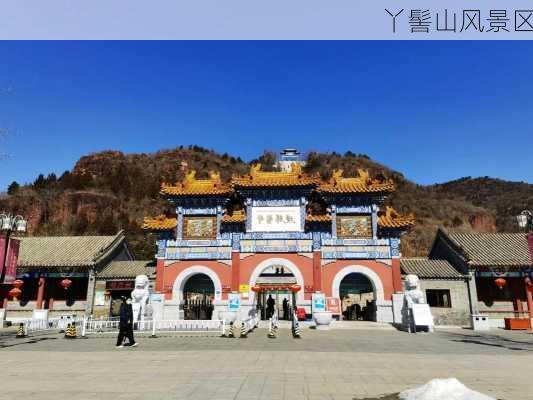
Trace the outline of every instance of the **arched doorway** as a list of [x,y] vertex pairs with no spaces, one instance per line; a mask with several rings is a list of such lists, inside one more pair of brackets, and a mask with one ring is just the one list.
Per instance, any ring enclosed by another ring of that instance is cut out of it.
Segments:
[[[337,272],[333,280],[332,289],[332,296],[341,299],[343,315],[347,308],[351,308],[346,316],[350,319],[377,321],[378,317],[377,305],[383,303],[384,299],[384,290],[382,282],[379,276],[375,271],[368,267],[359,265],[351,265],[344,268]],[[360,308],[360,312],[356,311]],[[356,304],[360,305],[357,308]]]
[[184,313],[184,319],[191,320],[210,320],[213,312],[213,303],[215,292],[215,287],[214,283],[210,277],[203,273],[196,273],[187,278],[183,287],[183,300],[182,304]]
[[376,300],[373,286],[368,277],[360,273],[353,272],[348,274],[341,280],[339,288],[339,294],[342,304],[343,319],[348,320],[353,320],[376,321]]
[[260,287],[261,291],[256,294],[257,301],[256,306],[262,320],[266,320],[276,314],[279,319],[289,320],[291,311],[296,305],[296,298],[290,289],[293,285],[297,284],[297,279],[290,269],[281,264],[272,264],[263,269],[255,280],[254,286]]

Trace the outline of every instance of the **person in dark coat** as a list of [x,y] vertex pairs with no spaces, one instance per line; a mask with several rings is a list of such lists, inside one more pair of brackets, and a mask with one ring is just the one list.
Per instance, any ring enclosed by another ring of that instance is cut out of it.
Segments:
[[126,297],[122,297],[122,303],[120,307],[120,311],[119,332],[116,345],[117,348],[121,348],[124,347],[124,338],[127,337],[129,342],[128,345],[134,347],[138,345],[134,340],[133,331],[133,312],[131,304]]
[[274,312],[275,301],[270,294],[267,300],[267,318],[269,318],[273,316]]
[[282,305],[283,307],[283,315],[285,320],[289,320],[289,303],[287,298],[284,298]]

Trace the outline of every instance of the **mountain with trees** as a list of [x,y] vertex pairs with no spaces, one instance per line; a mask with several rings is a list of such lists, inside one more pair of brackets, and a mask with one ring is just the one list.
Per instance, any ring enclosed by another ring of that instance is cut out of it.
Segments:
[[[66,171],[59,177],[52,173],[38,175],[32,184],[23,184],[14,182],[9,185],[6,196],[0,197],[0,209],[22,214],[29,219],[29,235],[74,235],[115,234],[120,228],[126,231],[131,248],[139,259],[151,258],[155,253],[155,239],[141,229],[144,216],[162,214],[172,215],[173,211],[159,194],[160,184],[181,181],[188,170],[196,169],[198,178],[206,177],[209,170],[219,170],[223,180],[228,181],[233,174],[246,174],[251,163],[261,162],[264,170],[274,170],[276,166],[276,154],[268,151],[249,163],[226,153],[222,154],[197,146],[179,147],[151,153],[125,154],[119,151],[105,151],[81,157],[72,170]],[[415,213],[417,224],[402,240],[402,253],[407,256],[426,255],[438,227],[464,231],[517,231],[515,216],[524,208],[533,209],[533,185],[521,182],[511,182],[490,178],[464,178],[437,185],[419,185],[405,178],[402,174],[372,160],[367,155],[348,152],[344,154],[309,152],[305,172],[318,174],[327,180],[334,169],[343,169],[346,176],[355,175],[358,168],[367,168],[372,176],[393,179],[398,190],[386,201],[402,213]]]

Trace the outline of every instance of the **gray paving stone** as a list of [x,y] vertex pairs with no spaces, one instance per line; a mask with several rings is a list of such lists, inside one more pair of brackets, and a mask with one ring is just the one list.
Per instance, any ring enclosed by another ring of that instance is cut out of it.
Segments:
[[266,332],[257,329],[246,341],[226,340],[221,338],[167,337],[152,339],[139,337],[140,347],[114,350],[112,337],[98,337],[67,341],[56,335],[44,336],[20,341],[0,333],[0,359],[9,367],[3,372],[0,400],[17,398],[43,400],[111,399],[115,400],[218,399],[224,400],[329,399],[335,400],[374,397],[396,392],[424,383],[433,378],[456,377],[471,388],[504,400],[530,400],[529,378],[533,373],[533,334],[497,331],[482,335],[466,330],[448,330],[429,335],[411,335],[394,331],[341,330],[325,332],[305,331],[303,339],[297,341],[291,338],[289,332],[282,332],[277,340],[266,339]]

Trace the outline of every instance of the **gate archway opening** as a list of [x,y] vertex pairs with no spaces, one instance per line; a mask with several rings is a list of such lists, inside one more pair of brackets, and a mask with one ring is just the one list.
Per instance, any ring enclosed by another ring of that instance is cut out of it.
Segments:
[[184,318],[188,320],[209,320],[212,318],[213,308],[213,302],[215,294],[215,284],[209,276],[203,273],[197,273],[190,276],[185,282],[183,289],[183,304]]
[[297,283],[297,279],[290,269],[283,265],[276,264],[272,264],[263,269],[255,281],[255,285],[262,289],[257,295],[257,308],[262,320],[267,320],[275,314],[280,319],[289,320],[291,317],[291,313],[296,304],[296,299],[295,295],[290,288]]
[[362,273],[352,272],[344,276],[340,282],[339,289],[339,295],[341,300],[343,317],[346,320],[376,321],[376,295],[374,287],[370,279]]

